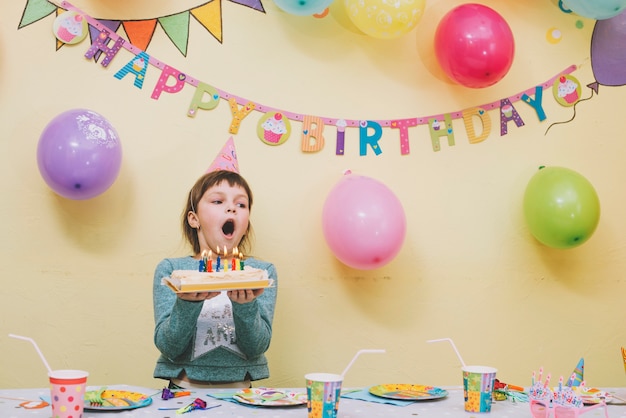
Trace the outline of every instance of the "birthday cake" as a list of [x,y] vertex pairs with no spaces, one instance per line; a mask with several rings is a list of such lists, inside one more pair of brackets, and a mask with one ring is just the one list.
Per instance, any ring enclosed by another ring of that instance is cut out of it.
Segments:
[[246,289],[257,289],[269,287],[274,281],[269,279],[266,270],[258,269],[247,266],[242,270],[234,270],[215,272],[203,272],[195,270],[174,270],[169,277],[163,278],[163,284],[167,285],[176,293],[201,292]]

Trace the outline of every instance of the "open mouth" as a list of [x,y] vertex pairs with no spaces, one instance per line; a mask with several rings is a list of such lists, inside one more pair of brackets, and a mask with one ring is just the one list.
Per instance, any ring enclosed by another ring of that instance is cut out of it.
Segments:
[[233,221],[231,220],[229,220],[225,222],[222,227],[222,232],[227,236],[229,236],[233,234],[234,233],[235,225]]

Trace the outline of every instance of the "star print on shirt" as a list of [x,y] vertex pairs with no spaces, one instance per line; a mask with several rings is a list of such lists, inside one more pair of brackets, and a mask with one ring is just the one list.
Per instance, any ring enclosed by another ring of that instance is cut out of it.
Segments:
[[196,333],[193,354],[194,359],[220,347],[224,348],[243,358],[246,357],[236,344],[236,335],[232,309],[232,303],[224,291],[219,296],[204,301],[202,310],[198,318],[196,326]]

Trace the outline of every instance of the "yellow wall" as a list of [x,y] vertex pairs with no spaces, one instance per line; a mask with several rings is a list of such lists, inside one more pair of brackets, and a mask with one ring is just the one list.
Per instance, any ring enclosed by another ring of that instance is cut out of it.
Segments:
[[[532,371],[542,366],[554,375],[568,375],[583,356],[587,383],[595,387],[624,385],[620,346],[626,345],[625,318],[626,218],[624,214],[625,147],[622,132],[626,87],[601,87],[600,94],[577,106],[575,119],[545,132],[550,123],[571,119],[574,110],[558,105],[547,90],[543,98],[548,121],[540,123],[531,108],[521,103],[516,106],[527,124],[520,129],[509,123],[509,135],[499,137],[496,112],[491,136],[482,143],[469,145],[461,120],[455,120],[456,145],[433,153],[426,127],[411,129],[411,153],[402,157],[396,133],[386,129],[382,139],[383,155],[359,157],[357,129],[348,130],[345,156],[335,156],[334,127],[326,128],[327,144],[320,153],[302,154],[297,134],[280,147],[266,146],[255,135],[258,112],[245,119],[235,139],[242,173],[250,182],[256,197],[252,218],[256,233],[255,254],[277,264],[280,281],[273,342],[269,352],[271,378],[261,383],[270,386],[301,386],[306,371],[340,372],[359,348],[386,348],[388,353],[359,359],[347,377],[347,386],[391,383],[460,384],[459,364],[450,347],[425,343],[430,338],[452,337],[468,362],[496,366],[501,380],[527,386]],[[0,2],[0,182],[2,186],[1,224],[0,387],[46,387],[45,369],[28,343],[8,338],[9,332],[34,337],[54,368],[88,369],[92,385],[125,383],[159,388],[163,383],[151,377],[157,354],[152,342],[153,325],[151,291],[153,269],[161,258],[187,254],[177,224],[186,193],[227,139],[230,114],[227,102],[192,119],[185,116],[193,88],[152,100],[149,96],[160,72],[151,67],[143,90],[133,88],[131,76],[117,81],[112,75],[132,57],[123,50],[107,69],[83,58],[89,42],[56,50],[51,30],[53,15],[17,31],[25,1]],[[438,68],[432,49],[433,32],[444,13],[462,1],[430,1],[419,27],[400,39],[385,41],[363,35],[348,22],[339,0],[327,18],[298,17],[281,12],[270,0],[264,0],[266,14],[223,1],[224,43],[220,44],[192,18],[187,57],[181,55],[159,27],[147,51],[156,58],[207,83],[262,104],[299,113],[351,119],[394,119],[455,111],[508,97],[547,80],[572,64],[581,66],[574,74],[584,85],[594,80],[590,58],[590,43],[594,20],[583,19],[584,27],[546,0],[480,2],[497,9],[513,29],[517,44],[513,67],[503,80],[491,88],[470,89],[447,82]],[[407,215],[406,241],[396,258],[381,269],[362,271],[347,268],[332,255],[321,232],[323,203],[331,189],[346,169],[384,182],[399,198]],[[104,115],[120,133],[124,155],[119,177],[107,193],[83,202],[56,196],[39,174],[35,155],[40,134],[52,117],[72,108],[88,108]],[[526,227],[521,206],[525,187],[539,165],[565,166],[583,174],[596,188],[603,208],[600,223],[592,239],[571,250],[553,250],[536,242]],[[73,3],[94,17],[140,19],[174,13],[204,2],[99,1],[77,0]],[[552,25],[564,32],[561,43],[548,44],[545,34]]]

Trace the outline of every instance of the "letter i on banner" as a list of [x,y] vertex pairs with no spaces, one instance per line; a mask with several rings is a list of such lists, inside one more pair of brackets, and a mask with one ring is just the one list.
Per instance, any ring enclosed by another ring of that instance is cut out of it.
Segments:
[[454,131],[450,114],[444,114],[444,121],[436,118],[429,118],[428,122],[430,133],[433,151],[441,151],[440,138],[444,136],[448,138],[448,146],[454,146],[455,144]]
[[[170,93],[176,93],[180,91],[185,86],[186,75],[171,67],[167,65],[165,65],[160,76],[158,81],[154,88],[152,93],[151,98],[158,100],[160,95],[163,91]],[[176,80],[174,85],[168,85],[167,82],[170,77],[174,78]]]
[[302,135],[301,150],[304,152],[317,152],[323,149],[325,141],[323,134],[324,127],[324,123],[320,117],[306,115],[303,119],[302,128]]
[[337,130],[336,135],[336,155],[344,155],[345,151],[345,129],[347,126],[347,121],[343,119],[338,119],[335,126]]
[[148,54],[142,51],[133,59],[129,62],[117,72],[114,76],[116,79],[120,80],[124,77],[129,73],[135,74],[134,86],[141,89],[143,85],[147,71],[149,60],[150,58]]
[[110,49],[107,45],[110,40],[109,36],[109,32],[102,30],[94,40],[91,46],[85,54],[85,58],[91,59],[95,56],[98,51],[100,51],[105,54],[105,58],[103,60],[101,64],[103,67],[107,67],[112,60],[120,50],[124,44],[124,40],[122,38],[118,38]]
[[[378,143],[378,142],[382,136],[382,128],[380,124],[374,121],[361,121],[359,125],[360,141],[360,156],[365,156],[367,153],[367,146],[369,145],[372,149],[376,155],[380,155],[382,152]],[[372,135],[368,135],[369,129],[373,130]]]
[[[198,108],[205,110],[211,110],[217,107],[219,103],[220,96],[218,90],[212,86],[207,84],[203,82],[199,82],[196,89],[187,113],[188,117],[195,117],[197,113]],[[209,100],[207,101],[203,101],[203,98],[208,96]]]
[[[467,109],[462,112],[462,116],[470,145],[484,141],[490,134],[491,130],[491,120],[489,114],[483,109],[476,106],[475,108]],[[476,137],[474,122],[474,118],[478,118],[482,125],[482,131],[480,135]]]

